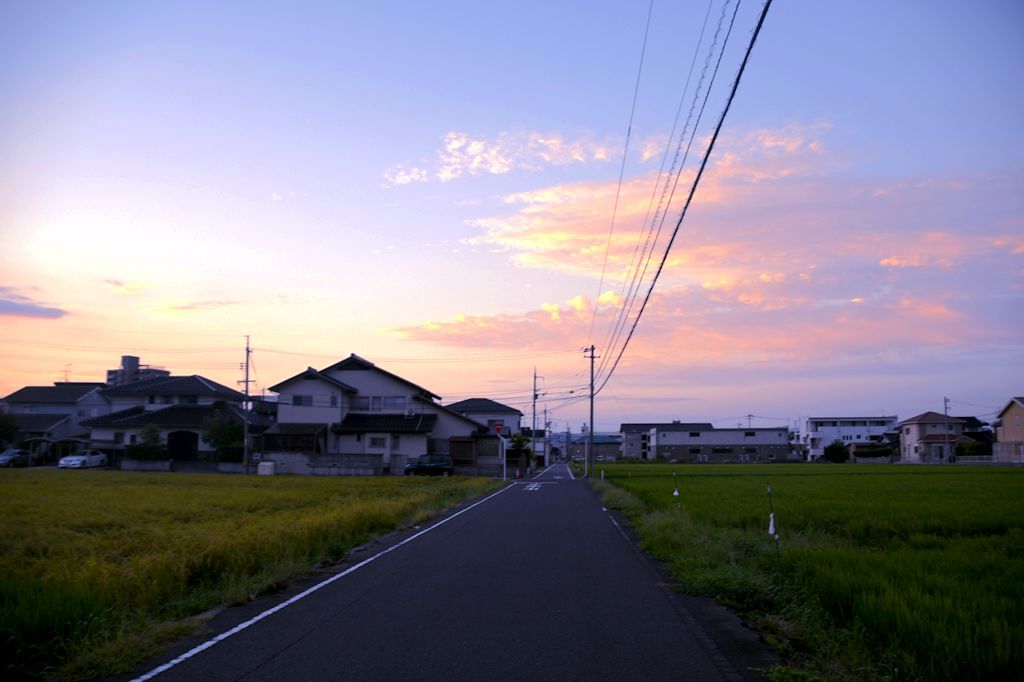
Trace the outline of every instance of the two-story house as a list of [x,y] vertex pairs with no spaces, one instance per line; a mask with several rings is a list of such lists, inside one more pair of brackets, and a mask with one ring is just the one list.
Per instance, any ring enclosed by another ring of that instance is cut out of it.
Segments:
[[964,438],[963,434],[964,420],[929,411],[906,420],[899,423],[901,451],[900,458],[902,463],[934,463],[949,462],[954,455],[956,444]]
[[483,458],[491,458],[497,469],[498,435],[484,425],[438,403],[440,396],[363,358],[353,354],[347,358],[320,370],[309,368],[271,387],[271,391],[279,394],[277,423],[264,433],[265,451],[261,456],[279,463],[287,472],[317,474],[343,474],[402,473],[405,464],[422,454],[449,454],[461,469],[479,469]]
[[1014,397],[1009,402],[999,413],[996,429],[996,442],[993,446],[993,457],[996,462],[1017,463],[1024,463],[1024,397]]
[[110,405],[103,392],[105,384],[90,382],[57,382],[52,386],[31,386],[25,387],[3,398],[0,404],[1,409],[15,418],[19,426],[19,438],[21,445],[35,454],[38,461],[50,461],[83,448],[89,436],[88,429],[82,425],[85,420],[110,412]]
[[506,437],[520,433],[523,413],[517,409],[486,398],[471,398],[446,405],[448,409],[469,418],[482,424]]
[[168,375],[112,386],[105,389],[104,394],[110,403],[111,413],[83,422],[91,431],[91,446],[114,454],[123,453],[128,446],[141,443],[140,432],[147,427],[159,429],[161,443],[166,446],[170,459],[177,461],[194,461],[202,455],[214,452],[215,448],[203,440],[202,435],[206,423],[215,416],[240,423],[244,421],[243,394],[204,377],[196,375],[178,376]]

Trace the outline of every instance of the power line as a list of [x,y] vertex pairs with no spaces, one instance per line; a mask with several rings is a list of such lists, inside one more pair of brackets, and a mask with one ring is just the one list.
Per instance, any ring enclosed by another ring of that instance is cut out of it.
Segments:
[[[716,125],[700,166],[691,186],[688,196],[665,250],[640,309],[627,337],[610,371],[604,379],[598,392],[605,386],[617,367],[636,329],[666,262],[670,251],[694,196],[716,142],[725,119],[733,101],[753,48],[771,4],[772,0],[766,0],[757,24],[753,32],[723,110]],[[735,11],[729,29],[730,34],[736,15]],[[738,12],[739,3],[735,8]]]
[[607,265],[617,214],[625,170],[638,97],[651,20],[653,12],[653,0],[650,0],[639,62],[633,94],[630,114],[615,195],[600,278],[593,306],[590,329],[588,333],[588,338],[592,337],[597,315],[598,300],[601,296]]

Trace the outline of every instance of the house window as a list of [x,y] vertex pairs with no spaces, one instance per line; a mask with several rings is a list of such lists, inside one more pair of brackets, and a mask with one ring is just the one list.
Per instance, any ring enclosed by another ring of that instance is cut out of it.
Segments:
[[905,435],[909,435],[910,433],[910,427],[905,427],[905,432],[904,430]]
[[156,402],[156,396],[154,395],[149,395],[148,398],[148,404],[155,404]]
[[137,434],[132,433],[129,437],[129,444],[134,445],[137,443]]
[[391,440],[391,450],[396,451],[400,449],[400,435],[392,435]]
[[729,447],[716,447],[712,449],[712,454],[733,454],[733,448]]
[[690,447],[689,450],[690,454],[695,454],[697,455],[701,454],[701,448],[699,447]]
[[313,406],[313,397],[308,395],[292,395],[292,406]]
[[351,409],[354,411],[369,411],[370,407],[370,399],[366,396],[357,396],[352,398],[351,405]]
[[744,437],[753,437],[755,436],[755,432],[751,431],[747,431],[744,433]]
[[383,399],[383,406],[385,410],[405,411],[408,399],[404,396],[385,396]]
[[331,394],[330,399],[330,405],[333,409],[334,408],[338,407],[338,398],[337,394]]
[[757,451],[756,447],[744,447],[743,451],[745,452],[743,453],[753,454],[757,452]]
[[386,447],[386,438],[381,436],[373,436],[369,438],[369,447],[371,448],[382,449]]
[[689,432],[689,437],[692,438],[696,438],[700,436],[700,433],[698,432]]
[[382,400],[380,396],[373,396],[371,399],[371,406],[370,411],[375,412],[380,412],[381,410]]
[[113,439],[115,443],[120,444],[124,442],[124,432],[115,432],[113,435]]

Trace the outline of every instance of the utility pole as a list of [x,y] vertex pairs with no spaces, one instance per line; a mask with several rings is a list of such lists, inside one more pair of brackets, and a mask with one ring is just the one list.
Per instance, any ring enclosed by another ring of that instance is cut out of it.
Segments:
[[248,475],[249,459],[249,425],[250,403],[249,391],[250,379],[250,358],[252,350],[250,346],[250,336],[246,335],[244,374],[243,431],[243,475]]
[[536,403],[538,395],[537,392],[537,376],[536,367],[534,367],[533,376],[532,405],[532,420],[530,446],[530,454],[527,461],[527,469],[529,470],[530,463],[536,451],[535,446],[536,420]]
[[944,397],[944,415],[945,437],[944,457],[946,462],[950,462],[952,453],[950,450],[950,430],[948,410],[949,402],[948,397]]
[[585,467],[585,475],[590,475],[593,471],[593,444],[594,422],[594,362],[596,357],[595,352],[595,347],[592,343],[585,351],[585,357],[590,358],[590,408],[589,412],[590,416]]

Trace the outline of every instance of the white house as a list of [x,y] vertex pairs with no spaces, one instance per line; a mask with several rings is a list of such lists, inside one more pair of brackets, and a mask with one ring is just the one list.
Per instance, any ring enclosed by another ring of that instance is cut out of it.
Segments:
[[20,443],[44,460],[54,459],[82,448],[89,438],[89,430],[82,425],[85,420],[110,412],[110,405],[103,392],[105,384],[90,382],[57,382],[52,386],[26,386],[0,400],[0,410],[12,415],[18,421]]
[[955,452],[955,445],[964,438],[963,434],[964,420],[932,412],[926,412],[897,424],[900,430],[901,462],[906,463],[933,463],[948,462]]
[[898,417],[894,416],[866,417],[810,417],[805,421],[801,437],[801,442],[807,452],[809,461],[813,461],[823,456],[826,447],[837,441],[845,446],[866,444],[879,441],[885,433],[896,428]]
[[[475,467],[482,452],[497,454],[498,438],[483,425],[436,402],[440,397],[415,383],[391,373],[352,353],[348,358],[320,370],[310,368],[271,387],[279,395],[277,423],[266,431],[265,457],[281,463],[289,471],[303,473],[401,473],[407,461],[424,454],[450,454],[458,466]],[[487,438],[493,443],[482,443]]]
[[110,452],[124,452],[128,446],[140,443],[140,432],[148,426],[155,426],[159,430],[162,443],[166,445],[170,459],[178,461],[196,460],[201,453],[213,452],[214,448],[201,438],[206,421],[217,415],[241,423],[244,418],[242,411],[244,396],[239,392],[198,375],[176,376],[168,375],[108,387],[103,391],[111,407],[111,413],[82,422],[90,429],[92,446]]

